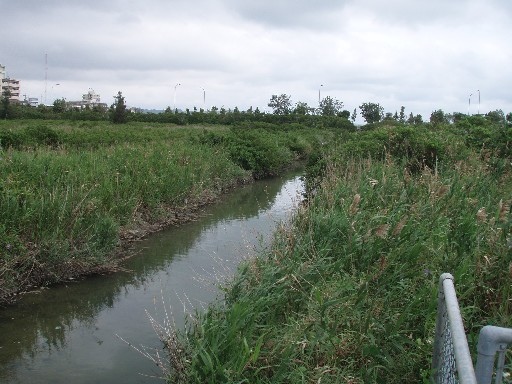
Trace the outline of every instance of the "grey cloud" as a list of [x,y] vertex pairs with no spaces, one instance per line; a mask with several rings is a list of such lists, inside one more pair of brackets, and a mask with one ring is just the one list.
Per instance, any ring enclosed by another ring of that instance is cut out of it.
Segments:
[[315,2],[308,0],[298,0],[294,1],[284,0],[265,0],[245,2],[241,2],[237,0],[224,0],[225,5],[242,17],[255,23],[271,26],[277,28],[313,28],[318,30],[329,29],[342,21],[339,16],[344,7],[345,1],[327,1]]

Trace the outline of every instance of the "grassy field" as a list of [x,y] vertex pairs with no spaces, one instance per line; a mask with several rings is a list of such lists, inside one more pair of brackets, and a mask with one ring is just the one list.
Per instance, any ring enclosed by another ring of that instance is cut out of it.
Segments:
[[319,141],[329,139],[334,134],[327,130],[284,129],[271,131],[265,127],[182,126],[135,123],[119,126],[104,122],[15,120],[0,122],[0,303],[11,301],[16,293],[34,286],[46,285],[89,273],[109,271],[116,268],[121,246],[131,239],[136,239],[165,225],[171,225],[187,219],[189,213],[199,206],[213,201],[224,190],[249,181],[256,177],[266,177],[280,172],[294,161],[306,158]]
[[378,383],[429,382],[435,323],[438,278],[443,271],[453,273],[471,349],[475,352],[478,330],[485,324],[508,326],[512,324],[511,292],[512,266],[512,222],[510,207],[512,201],[511,144],[511,126],[483,126],[479,119],[469,119],[458,124],[435,127],[427,125],[413,128],[395,124],[353,134],[310,161],[307,174],[309,199],[299,211],[290,226],[281,228],[276,234],[273,248],[266,253],[242,265],[237,276],[226,289],[225,301],[211,306],[208,311],[191,320],[185,331],[174,330],[173,337],[164,340],[170,353],[171,371],[169,382],[254,383]]

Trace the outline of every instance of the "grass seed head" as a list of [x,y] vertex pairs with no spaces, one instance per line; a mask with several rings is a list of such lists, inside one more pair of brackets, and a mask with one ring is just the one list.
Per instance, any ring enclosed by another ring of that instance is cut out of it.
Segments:
[[499,221],[500,221],[504,223],[507,221],[507,217],[510,210],[510,201],[504,202],[502,201],[504,200],[500,200],[499,205]]
[[399,222],[394,229],[392,233],[393,236],[396,236],[400,234],[406,223],[408,219],[408,215],[405,215]]
[[350,207],[350,214],[354,215],[358,210],[358,206],[361,200],[361,198],[360,194],[356,194],[353,199],[353,201]]
[[485,207],[481,207],[477,212],[476,217],[478,222],[485,223],[487,220],[487,215]]
[[376,229],[374,233],[376,236],[381,238],[384,239],[386,238],[389,230],[389,224],[383,224],[376,228]]

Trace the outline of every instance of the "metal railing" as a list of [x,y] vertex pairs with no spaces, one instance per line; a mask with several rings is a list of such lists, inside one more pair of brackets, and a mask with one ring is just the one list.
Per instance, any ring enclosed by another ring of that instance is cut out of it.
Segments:
[[[496,384],[502,384],[503,371],[505,364],[505,353],[508,345],[512,343],[512,329],[490,326],[483,327],[479,334],[478,347],[478,356],[476,370],[474,369],[466,337],[454,286],[454,279],[451,274],[446,273],[440,276],[439,282],[438,305],[436,324],[436,333],[434,343],[434,351],[432,364],[433,374],[433,382],[437,384],[449,384],[453,383],[470,384],[491,384],[494,375]],[[497,352],[499,355],[495,370],[495,358]]]

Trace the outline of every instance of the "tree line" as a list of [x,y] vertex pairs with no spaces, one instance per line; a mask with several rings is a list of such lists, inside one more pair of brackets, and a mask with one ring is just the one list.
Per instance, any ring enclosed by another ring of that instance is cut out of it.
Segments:
[[[352,128],[358,116],[357,108],[366,125],[389,121],[412,125],[418,125],[424,123],[422,115],[410,113],[406,115],[404,106],[394,113],[386,112],[379,103],[371,102],[365,102],[351,112],[343,108],[345,103],[328,95],[320,100],[318,107],[309,106],[306,102],[299,101],[294,104],[289,94],[272,95],[267,106],[272,109],[271,113],[262,112],[258,107],[251,107],[244,111],[236,107],[232,109],[219,108],[213,105],[209,110],[200,109],[172,110],[169,106],[163,113],[150,113],[137,108],[128,109],[125,99],[120,90],[114,97],[114,101],[109,108],[95,106],[78,109],[69,106],[64,99],[56,99],[51,107],[40,105],[35,108],[30,106],[12,102],[9,90],[5,90],[0,101],[0,118],[5,119],[27,118],[32,119],[109,120],[119,125],[130,121],[173,123],[181,125],[202,123],[215,124],[229,124],[246,121],[258,121],[274,123],[321,123],[322,125]],[[455,123],[468,115],[458,112],[446,113],[441,109],[433,110],[428,121],[433,125],[438,125],[444,123]],[[500,110],[488,112],[485,116],[496,122],[512,122],[512,113],[506,114]],[[349,121],[353,125],[346,125]]]

